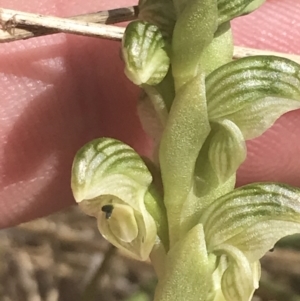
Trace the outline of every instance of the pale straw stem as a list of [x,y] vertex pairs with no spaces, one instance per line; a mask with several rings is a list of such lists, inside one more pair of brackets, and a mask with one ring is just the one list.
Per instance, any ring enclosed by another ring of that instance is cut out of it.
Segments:
[[[0,28],[0,43],[16,41],[16,40],[32,38],[37,36],[57,33],[61,32],[100,38],[119,41],[122,40],[125,28],[106,24],[112,24],[136,19],[138,14],[138,6],[130,6],[116,9],[80,15],[68,18],[62,18],[24,12],[0,8],[0,23],[2,26],[2,31]],[[244,47],[234,46],[234,59],[257,55],[273,55],[287,58],[300,64],[300,56],[295,54],[290,54],[264,50],[255,49]]]

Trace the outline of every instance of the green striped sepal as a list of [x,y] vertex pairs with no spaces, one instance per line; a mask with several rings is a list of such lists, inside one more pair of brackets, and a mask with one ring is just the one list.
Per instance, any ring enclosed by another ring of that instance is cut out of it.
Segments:
[[210,74],[206,79],[206,91],[208,111],[210,121],[220,122],[225,119],[230,120],[238,126],[243,134],[245,139],[251,139],[260,135],[272,125],[280,116],[289,111],[300,108],[300,65],[288,59],[272,56],[254,56],[231,62],[221,67]]
[[235,185],[235,177],[237,169],[246,158],[246,147],[244,138],[239,128],[234,123],[229,120],[224,120],[219,123],[211,123],[211,131],[204,144],[197,158],[194,170],[193,190],[190,190],[189,196],[182,206],[181,211],[181,232],[184,233],[189,229],[198,223],[200,217],[204,209],[215,199],[233,190]]
[[168,54],[167,45],[160,30],[156,25],[143,21],[133,21],[127,26],[123,37],[122,46],[122,53],[125,64],[125,73],[130,80],[137,85],[147,84],[150,85],[156,85],[162,81],[168,72],[170,61]]
[[219,16],[218,20],[219,24],[220,25],[237,17],[242,15],[247,14],[255,10],[261,6],[265,1],[266,0],[229,0],[231,1],[225,0],[218,0],[218,12]]
[[261,274],[260,262],[258,261],[250,263],[243,253],[239,249],[229,245],[222,245],[220,248],[215,250],[215,253],[220,255],[218,266],[214,273],[213,278],[214,285],[211,294],[212,296],[211,301],[251,301],[254,292],[258,287]]
[[209,161],[211,165],[219,180],[220,185],[224,183],[236,172],[238,168],[246,158],[246,147],[244,138],[240,130],[234,123],[229,120],[224,120],[219,123],[215,124],[213,128],[214,133],[210,143],[208,154]]
[[142,160],[134,150],[120,141],[108,138],[102,138],[91,141],[79,150],[74,160],[72,172],[71,186],[75,199],[86,213],[97,218],[99,230],[104,237],[114,245],[137,259],[143,260],[147,259],[153,247],[156,237],[156,227],[155,222],[146,209],[145,204],[145,198],[151,197],[148,191],[149,187],[152,182],[152,178],[151,174]]
[[231,244],[243,251],[250,261],[255,261],[262,257],[267,251],[273,247],[275,242],[285,236],[300,231],[300,189],[281,184],[268,183],[264,184],[252,184],[236,189],[213,202],[205,211],[201,219],[201,223],[203,223],[209,251],[214,249],[220,245],[225,244]]
[[[208,206],[200,219],[200,223],[203,224],[208,253],[212,253],[220,258],[225,255],[226,261],[226,266],[220,276],[220,288],[226,301],[250,301],[259,279],[259,265],[258,261],[267,251],[271,249],[278,240],[285,236],[300,232],[300,189],[273,183],[266,183],[264,184],[252,184],[237,189],[221,197]],[[216,296],[221,294],[216,289]],[[216,298],[214,301],[225,300]]]

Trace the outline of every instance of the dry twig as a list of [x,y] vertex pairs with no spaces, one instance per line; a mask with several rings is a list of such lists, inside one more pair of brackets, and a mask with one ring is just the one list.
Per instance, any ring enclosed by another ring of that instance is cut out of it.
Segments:
[[2,26],[2,30],[0,30],[0,42],[10,42],[22,39],[26,39],[38,36],[63,32],[102,38],[116,40],[121,40],[124,32],[124,28],[102,24],[112,24],[132,20],[136,18],[138,13],[138,8],[135,6],[116,9],[75,16],[70,18],[61,18],[30,13],[6,9],[0,9],[0,23]]
[[[2,31],[0,28],[0,43],[6,42],[10,42],[22,39],[26,39],[38,36],[62,32],[114,40],[121,40],[124,33],[124,28],[110,25],[98,24],[99,23],[112,24],[125,21],[129,21],[137,18],[138,12],[138,7],[135,6],[134,6],[75,16],[70,18],[62,18],[47,16],[0,8],[0,23],[2,26]],[[234,59],[255,55],[274,55],[284,57],[300,63],[300,55],[281,53],[271,51],[267,51],[236,46],[234,49]]]

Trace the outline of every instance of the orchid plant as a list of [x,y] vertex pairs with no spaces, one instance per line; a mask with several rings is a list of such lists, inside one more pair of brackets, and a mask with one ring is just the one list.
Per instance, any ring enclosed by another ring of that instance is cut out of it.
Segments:
[[260,278],[260,259],[280,238],[300,231],[300,189],[277,183],[256,183],[235,189],[236,171],[246,157],[246,140],[255,138],[265,132],[283,113],[300,108],[300,66],[294,62],[284,58],[272,56],[254,56],[233,61],[233,42],[230,24],[232,19],[252,12],[263,4],[264,0],[139,0],[139,20],[131,22],[126,29],[122,44],[122,53],[127,77],[143,90],[138,106],[139,115],[144,129],[153,139],[153,156],[151,160],[142,158],[129,146],[120,141],[110,138],[101,138],[92,141],[79,150],[74,161],[72,173],[72,187],[75,199],[86,213],[97,218],[99,230],[106,239],[129,255],[139,260],[146,260],[150,257],[158,278],[154,301],[250,301]]

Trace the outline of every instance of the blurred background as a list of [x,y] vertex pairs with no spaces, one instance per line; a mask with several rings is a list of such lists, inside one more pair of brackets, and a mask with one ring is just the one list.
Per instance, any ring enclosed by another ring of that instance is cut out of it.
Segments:
[[[76,207],[67,210],[51,216],[20,225],[20,226],[0,231],[0,301],[125,301],[152,301],[156,281],[154,273],[150,264],[129,259],[121,254],[113,247],[104,240],[98,232],[95,219],[85,215]],[[274,249],[266,254],[262,261],[262,278],[260,287],[252,301],[300,301],[300,236],[290,236],[279,242]]]

